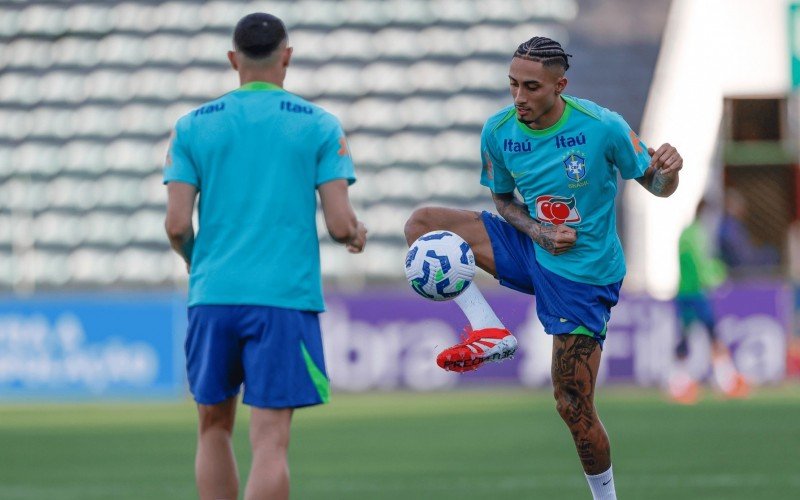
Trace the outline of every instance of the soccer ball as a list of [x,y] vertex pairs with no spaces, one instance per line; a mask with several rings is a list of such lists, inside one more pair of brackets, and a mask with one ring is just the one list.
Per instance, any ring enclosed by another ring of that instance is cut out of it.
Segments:
[[455,233],[442,230],[436,230],[423,235],[410,246],[405,261],[405,270],[407,278],[413,290],[425,298],[437,301],[449,300],[463,292],[471,283],[476,272],[475,257],[467,242]]

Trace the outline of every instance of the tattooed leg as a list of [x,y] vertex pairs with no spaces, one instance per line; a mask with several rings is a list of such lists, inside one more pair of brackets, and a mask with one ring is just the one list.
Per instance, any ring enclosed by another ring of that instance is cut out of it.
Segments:
[[552,377],[558,412],[569,428],[585,472],[592,475],[606,471],[610,466],[610,447],[608,437],[594,407],[593,401],[596,378],[602,352],[596,339],[583,335],[555,335],[553,338]]

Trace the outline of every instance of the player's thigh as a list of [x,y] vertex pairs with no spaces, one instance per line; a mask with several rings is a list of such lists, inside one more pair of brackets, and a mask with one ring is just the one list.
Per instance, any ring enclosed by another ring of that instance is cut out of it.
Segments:
[[405,234],[408,244],[410,244],[425,233],[436,230],[446,230],[457,234],[469,244],[475,256],[477,265],[492,275],[496,276],[496,267],[491,242],[480,213],[474,211],[441,207],[425,207],[414,210],[405,227]]
[[[560,404],[564,401],[574,406],[573,410],[577,413],[582,413],[587,410],[586,403],[592,403],[602,351],[599,343],[593,336],[576,334],[553,335],[553,345],[551,371],[552,379],[556,397]],[[581,419],[581,415],[576,414],[575,419]]]
[[327,402],[329,397],[329,382],[326,370],[318,314],[314,312],[267,306],[250,306],[246,322],[248,326],[244,335],[243,360],[245,375],[243,402],[253,407],[274,409],[310,406]]
[[238,334],[238,319],[235,307],[223,305],[198,305],[189,308],[188,317],[189,321],[185,346],[187,375],[190,389],[197,403],[204,405],[214,405],[221,403],[238,394],[243,378],[241,358],[241,349]]

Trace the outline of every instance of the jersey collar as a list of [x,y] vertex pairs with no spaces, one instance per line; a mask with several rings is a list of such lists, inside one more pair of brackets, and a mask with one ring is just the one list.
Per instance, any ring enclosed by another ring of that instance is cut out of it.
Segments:
[[516,117],[516,121],[520,128],[527,134],[537,137],[541,137],[550,135],[558,131],[564,126],[572,112],[572,107],[569,100],[564,99],[565,105],[562,115],[556,123],[545,129],[536,130],[530,128]]
[[269,82],[257,81],[252,81],[240,86],[238,90],[253,91],[267,91],[284,90],[279,86]]

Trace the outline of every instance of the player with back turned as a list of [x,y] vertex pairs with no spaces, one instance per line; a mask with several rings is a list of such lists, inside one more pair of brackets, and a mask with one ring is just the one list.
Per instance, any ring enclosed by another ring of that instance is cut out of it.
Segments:
[[[513,105],[504,108],[486,121],[481,138],[482,171],[481,183],[490,189],[499,215],[438,207],[427,207],[416,210],[406,224],[405,233],[409,243],[431,230],[448,230],[460,235],[471,245],[477,265],[497,278],[504,286],[536,296],[536,311],[547,333],[553,335],[552,376],[557,409],[570,430],[594,499],[616,499],[611,463],[609,439],[594,407],[595,384],[611,308],[616,304],[626,269],[621,244],[616,231],[615,200],[618,172],[625,179],[634,179],[656,196],[667,197],[676,190],[683,160],[675,148],[667,143],[654,150],[646,147],[621,116],[590,101],[565,95],[569,57],[558,42],[537,36],[519,46],[512,58],[508,75]],[[466,315],[472,329],[465,341],[441,352],[436,360],[443,369],[462,372],[479,368],[484,362],[501,360],[513,354],[517,344],[473,283],[454,299]]]
[[[333,115],[282,88],[292,52],[283,22],[273,15],[257,13],[243,17],[235,28],[229,62],[239,75],[241,87],[181,117],[175,127],[164,172],[168,193],[166,228],[173,249],[184,259],[189,269],[189,324],[185,346],[189,385],[198,407],[199,425],[195,469],[197,486],[201,499],[237,499],[240,483],[231,440],[238,394],[244,383],[243,403],[251,406],[250,437],[253,459],[245,493],[247,499],[285,499],[289,496],[288,447],[293,409],[327,402],[329,394],[318,315],[324,309],[316,222],[317,192],[320,198],[326,226],[332,238],[354,253],[363,251],[367,230],[357,219],[349,201],[348,186],[355,181],[354,168],[340,123]],[[195,234],[191,216],[199,192],[199,232]]]

